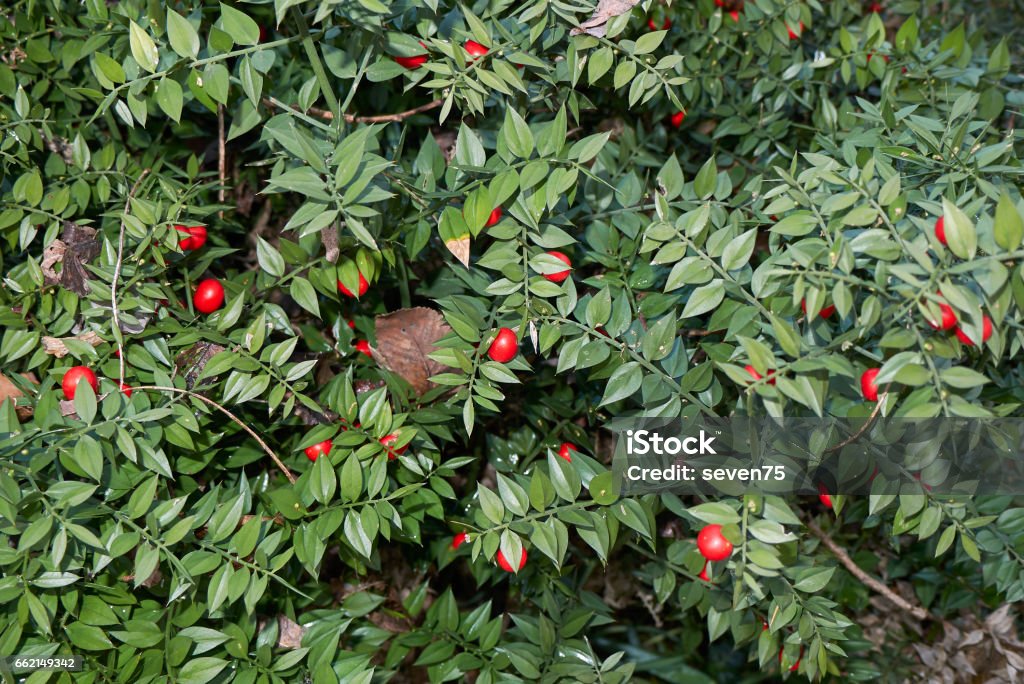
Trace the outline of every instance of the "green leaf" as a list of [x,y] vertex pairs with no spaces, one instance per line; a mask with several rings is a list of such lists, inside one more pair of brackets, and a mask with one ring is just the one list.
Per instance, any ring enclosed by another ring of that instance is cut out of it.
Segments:
[[221,658],[207,657],[189,658],[177,673],[176,681],[180,684],[205,684],[214,679],[229,663]]
[[659,47],[667,34],[666,29],[644,33],[636,42],[632,53],[640,55],[651,53]]
[[260,267],[265,271],[276,277],[284,276],[285,270],[285,262],[279,251],[261,237],[257,235],[257,257]]
[[1020,247],[1024,234],[1024,221],[1009,195],[1004,190],[1001,194],[996,208],[994,226],[994,238],[998,245],[1011,252]]
[[819,591],[825,587],[830,581],[835,572],[836,567],[820,567],[816,568],[810,568],[800,573],[793,586],[796,590],[807,593],[813,593]]
[[968,216],[954,204],[944,197],[942,201],[943,207],[944,226],[945,235],[950,251],[960,258],[965,260],[974,258],[977,248],[977,236],[974,224]]
[[688,509],[688,513],[700,520],[707,523],[724,525],[729,524],[739,523],[741,519],[739,515],[732,506],[723,502],[708,502]]
[[702,199],[707,199],[711,197],[715,190],[717,183],[717,171],[716,158],[713,156],[703,164],[694,181],[694,190],[698,197]]
[[534,147],[534,139],[527,122],[511,107],[507,107],[504,122],[501,131],[501,135],[510,151],[519,158],[528,159],[532,154]]
[[140,26],[133,21],[130,21],[130,46],[132,54],[136,61],[142,68],[151,73],[155,72],[159,61],[159,54],[154,41]]
[[725,290],[721,280],[716,279],[706,285],[696,288],[688,298],[680,318],[684,319],[702,315],[717,308],[723,300],[725,295]]
[[176,122],[180,121],[183,102],[183,92],[181,86],[175,80],[164,77],[158,82],[156,93],[156,100],[159,106],[164,113]]
[[200,42],[198,34],[190,22],[172,9],[167,10],[167,31],[169,43],[174,51],[183,57],[197,59],[200,47]]
[[301,276],[296,276],[291,282],[290,289],[290,293],[293,299],[304,309],[319,318],[321,317],[317,294],[310,282]]
[[227,5],[220,3],[221,17],[219,23],[219,27],[231,36],[235,43],[242,45],[257,45],[260,33],[258,24],[246,14]]
[[636,362],[627,362],[615,370],[609,379],[606,387],[604,396],[600,404],[602,406],[627,398],[636,392],[641,386],[643,379],[643,374],[640,364]]
[[495,492],[488,488],[482,485],[478,487],[478,494],[482,511],[487,518],[489,520],[496,525],[502,524],[505,512],[505,506],[502,500]]

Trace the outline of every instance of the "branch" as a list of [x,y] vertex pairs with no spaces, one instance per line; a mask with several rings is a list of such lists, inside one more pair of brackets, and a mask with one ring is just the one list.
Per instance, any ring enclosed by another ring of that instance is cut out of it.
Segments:
[[813,534],[820,539],[824,546],[830,550],[844,567],[859,581],[873,591],[883,596],[896,606],[920,621],[939,619],[922,606],[912,604],[881,582],[869,575],[857,565],[845,550],[822,530],[813,520],[807,520],[806,525]]
[[259,435],[231,412],[216,402],[203,395],[191,391],[173,387],[159,386],[137,386],[130,388],[134,390],[151,390],[183,394],[201,401],[219,410],[244,430],[259,443],[262,448],[270,457],[292,485],[296,483],[296,479],[292,472],[287,468],[280,459]]
[[[113,324],[116,331],[115,338],[117,342],[119,362],[119,377],[120,385],[124,386],[125,372],[125,363],[123,345],[121,337],[119,314],[117,303],[117,288],[122,266],[125,228],[124,218],[122,217],[119,233],[117,255],[111,287],[111,301]],[[151,171],[145,167],[129,192],[125,202],[124,215],[128,213],[130,206],[130,202],[143,180]]]
[[836,445],[825,450],[826,453],[832,453],[838,451],[857,440],[869,429],[877,417],[881,409],[887,398],[891,383],[886,385],[882,395],[878,399],[874,408],[868,418],[860,429],[848,438]]
[[[416,114],[436,109],[443,104],[443,100],[438,99],[405,111],[391,114],[384,114],[364,116],[358,116],[347,113],[342,116],[347,123],[376,123],[399,122]],[[325,120],[333,120],[334,116],[332,112],[315,108],[309,108],[308,113]],[[302,111],[296,107],[289,106],[269,98],[263,98],[264,104],[271,107],[279,107],[296,111]]]
[[[225,203],[226,162],[225,125],[224,104],[218,104],[218,173],[219,177],[218,200],[221,205]],[[219,216],[222,220],[224,214],[223,209],[219,211]]]

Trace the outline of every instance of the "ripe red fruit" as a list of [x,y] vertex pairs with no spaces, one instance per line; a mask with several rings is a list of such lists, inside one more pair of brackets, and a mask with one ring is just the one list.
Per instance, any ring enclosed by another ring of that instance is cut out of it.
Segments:
[[721,525],[715,524],[708,524],[699,533],[697,539],[698,550],[705,559],[709,561],[721,561],[727,559],[731,554],[733,550],[733,545],[721,534]]
[[564,442],[560,445],[558,453],[559,457],[567,461],[572,462],[571,451],[578,451],[578,449],[573,443]]
[[98,392],[98,384],[97,377],[91,368],[85,366],[75,366],[66,371],[62,379],[62,388],[64,395],[67,400],[74,400],[77,387],[82,380],[86,381],[92,388],[94,393]]
[[935,330],[949,330],[956,326],[958,321],[955,313],[951,307],[947,304],[940,303],[939,307],[941,315],[941,321],[928,320],[928,324]]
[[818,484],[819,499],[822,504],[827,508],[832,509],[832,504],[830,495],[823,482]]
[[787,24],[786,26],[789,40],[798,39],[803,32],[805,27],[804,22],[800,21],[798,26],[798,30],[794,31],[794,29]]
[[355,321],[350,319],[346,321],[349,328],[354,330],[356,327]]
[[[803,651],[803,647],[801,647],[797,660],[789,669],[790,673],[796,671],[799,667],[802,657]],[[784,647],[780,649],[778,659],[781,666],[784,651]]]
[[[647,23],[650,30],[653,31],[659,30],[658,29],[653,19],[654,18],[650,18]],[[661,28],[663,30],[668,30],[671,26],[671,22],[669,18],[665,18]]]
[[341,280],[336,281],[339,292],[348,297],[353,297],[357,298],[365,295],[369,288],[369,284],[361,272],[359,273],[358,288],[358,294],[354,294],[343,284]]
[[[763,379],[762,378],[761,374],[755,369],[753,365],[745,365],[745,370],[752,376],[755,381]],[[768,384],[775,385],[776,381],[774,377],[774,371],[768,371]]]
[[862,375],[860,381],[862,394],[865,399],[869,401],[878,401],[878,387],[876,382],[876,378],[880,371],[880,368],[872,368],[865,371]]
[[[506,558],[503,553],[499,550],[496,557],[497,562],[500,567],[507,572],[514,572],[511,563]],[[522,551],[520,564],[518,569],[521,570],[525,567],[527,560],[527,551],[523,547]]]
[[326,440],[305,448],[304,452],[309,460],[315,462],[320,455],[328,455],[332,447],[332,443],[331,440]]
[[[405,68],[410,70],[414,70],[419,68],[428,61],[429,57],[426,53],[419,55],[405,57],[403,56],[394,56],[392,58],[396,63]],[[421,41],[419,43],[425,50],[428,47]]]
[[210,278],[200,282],[193,297],[193,302],[196,309],[202,313],[207,314],[213,313],[223,305],[225,297],[224,289],[219,280]]
[[675,128],[680,128],[685,119],[686,115],[686,111],[679,111],[671,115],[670,120],[670,124]]
[[395,460],[397,456],[403,454],[408,449],[408,445],[395,449],[391,447],[397,442],[399,438],[397,434],[389,434],[379,440],[380,444],[386,447],[388,460]]
[[[819,316],[822,318],[827,318],[831,316],[836,311],[836,307],[834,305],[830,305],[822,308],[819,312]],[[807,313],[806,300],[801,299],[801,309],[805,315]]]
[[451,549],[456,550],[463,544],[469,541],[469,535],[465,532],[460,532],[453,537],[451,544]]
[[372,358],[372,353],[370,349],[370,346],[367,340],[357,340],[353,345],[356,350]]
[[700,579],[706,582],[710,582],[709,570],[710,568],[710,561],[706,561],[702,570],[698,576]]
[[878,2],[873,2],[869,7],[869,12],[874,13],[881,13],[884,9],[882,4]]
[[944,217],[940,216],[937,220],[934,227],[935,236],[941,244],[945,246],[948,245],[945,234],[944,227]]
[[469,39],[464,45],[466,52],[474,58],[482,57],[488,53],[488,48],[477,42]]
[[120,390],[129,398],[131,397],[133,392],[132,388],[125,383],[121,382],[119,385]]
[[500,220],[502,216],[503,212],[502,208],[500,206],[493,209],[485,225],[488,228],[493,226],[497,224]]
[[500,363],[506,363],[512,360],[518,354],[518,341],[515,334],[511,329],[503,327],[498,331],[497,335],[487,350],[487,355],[493,360]]
[[177,224],[172,227],[178,231],[187,234],[179,239],[179,247],[184,251],[189,251],[196,250],[204,246],[207,239],[207,229],[203,226],[186,226]]
[[[986,342],[991,337],[993,330],[992,320],[986,315],[983,316],[982,335],[982,343]],[[976,344],[961,328],[957,327],[955,331],[957,338],[964,344],[968,346],[976,346]]]
[[[548,280],[555,283],[561,283],[569,277],[572,268],[553,273],[543,274],[543,277]],[[557,251],[548,251],[547,254],[563,262],[571,267],[571,260],[564,254]]]

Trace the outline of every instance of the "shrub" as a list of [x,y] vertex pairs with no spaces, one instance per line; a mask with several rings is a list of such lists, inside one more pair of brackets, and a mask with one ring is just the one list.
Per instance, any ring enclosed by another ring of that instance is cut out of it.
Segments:
[[[56,681],[565,681],[739,681],[760,671],[810,679],[945,678],[968,667],[1011,682],[1022,654],[1008,605],[1024,596],[1024,510],[1015,496],[944,497],[920,485],[897,494],[803,498],[751,493],[741,497],[617,496],[605,423],[621,416],[1019,416],[1024,289],[1020,180],[1019,60],[998,5],[707,0],[685,3],[406,0],[144,3],[15,3],[0,20],[0,169],[2,405],[0,656],[82,654],[85,670]],[[705,524],[721,525],[703,543],[735,546],[730,558],[707,567],[696,542]],[[878,403],[863,400],[861,374],[875,367]],[[97,386],[66,377],[77,366],[92,369]]]

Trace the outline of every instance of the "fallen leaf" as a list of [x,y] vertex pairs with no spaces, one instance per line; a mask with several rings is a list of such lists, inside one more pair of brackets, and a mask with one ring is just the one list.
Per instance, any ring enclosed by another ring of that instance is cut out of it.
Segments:
[[[24,421],[32,417],[35,407],[28,405],[17,406],[17,399],[23,397],[24,393],[11,379],[0,373],[0,406],[9,398],[15,405],[15,411],[19,421]],[[33,384],[38,384],[38,379],[33,373],[21,373],[20,375]]]
[[[90,291],[88,284],[88,276],[83,266],[99,254],[100,248],[95,229],[65,220],[63,234],[59,240],[55,240],[44,249],[44,256],[41,267],[46,285],[60,284],[63,288],[85,297]],[[53,267],[58,263],[62,263],[62,270],[58,275]]]
[[[185,378],[187,388],[191,389],[196,385],[203,370],[212,357],[225,350],[223,346],[207,342],[200,342],[179,353],[175,359],[175,364],[178,370],[182,372]],[[216,378],[210,378],[211,382],[215,382]]]
[[374,357],[381,365],[404,378],[416,392],[422,394],[434,387],[429,378],[444,371],[446,366],[428,357],[436,348],[436,342],[452,331],[438,311],[424,307],[415,307],[376,317],[376,347],[370,348]]
[[95,347],[103,343],[102,339],[97,333],[90,331],[76,336],[64,338],[58,338],[47,336],[43,336],[41,340],[45,353],[56,356],[58,358],[62,358],[68,354],[69,350],[64,341],[71,339],[87,343]]
[[283,615],[278,615],[278,621],[279,633],[278,646],[282,648],[296,649],[301,647],[301,641],[307,629]]
[[445,244],[451,253],[465,266],[469,267],[470,241],[469,235],[463,237],[446,241]]
[[324,228],[320,232],[321,241],[325,249],[325,258],[332,264],[337,263],[340,253],[337,230],[333,221],[332,224]]
[[634,6],[638,4],[639,0],[600,0],[591,17],[582,23],[579,28],[574,28],[570,31],[570,35],[578,35],[584,33],[603,38],[606,32],[606,24],[612,18],[629,12]]

